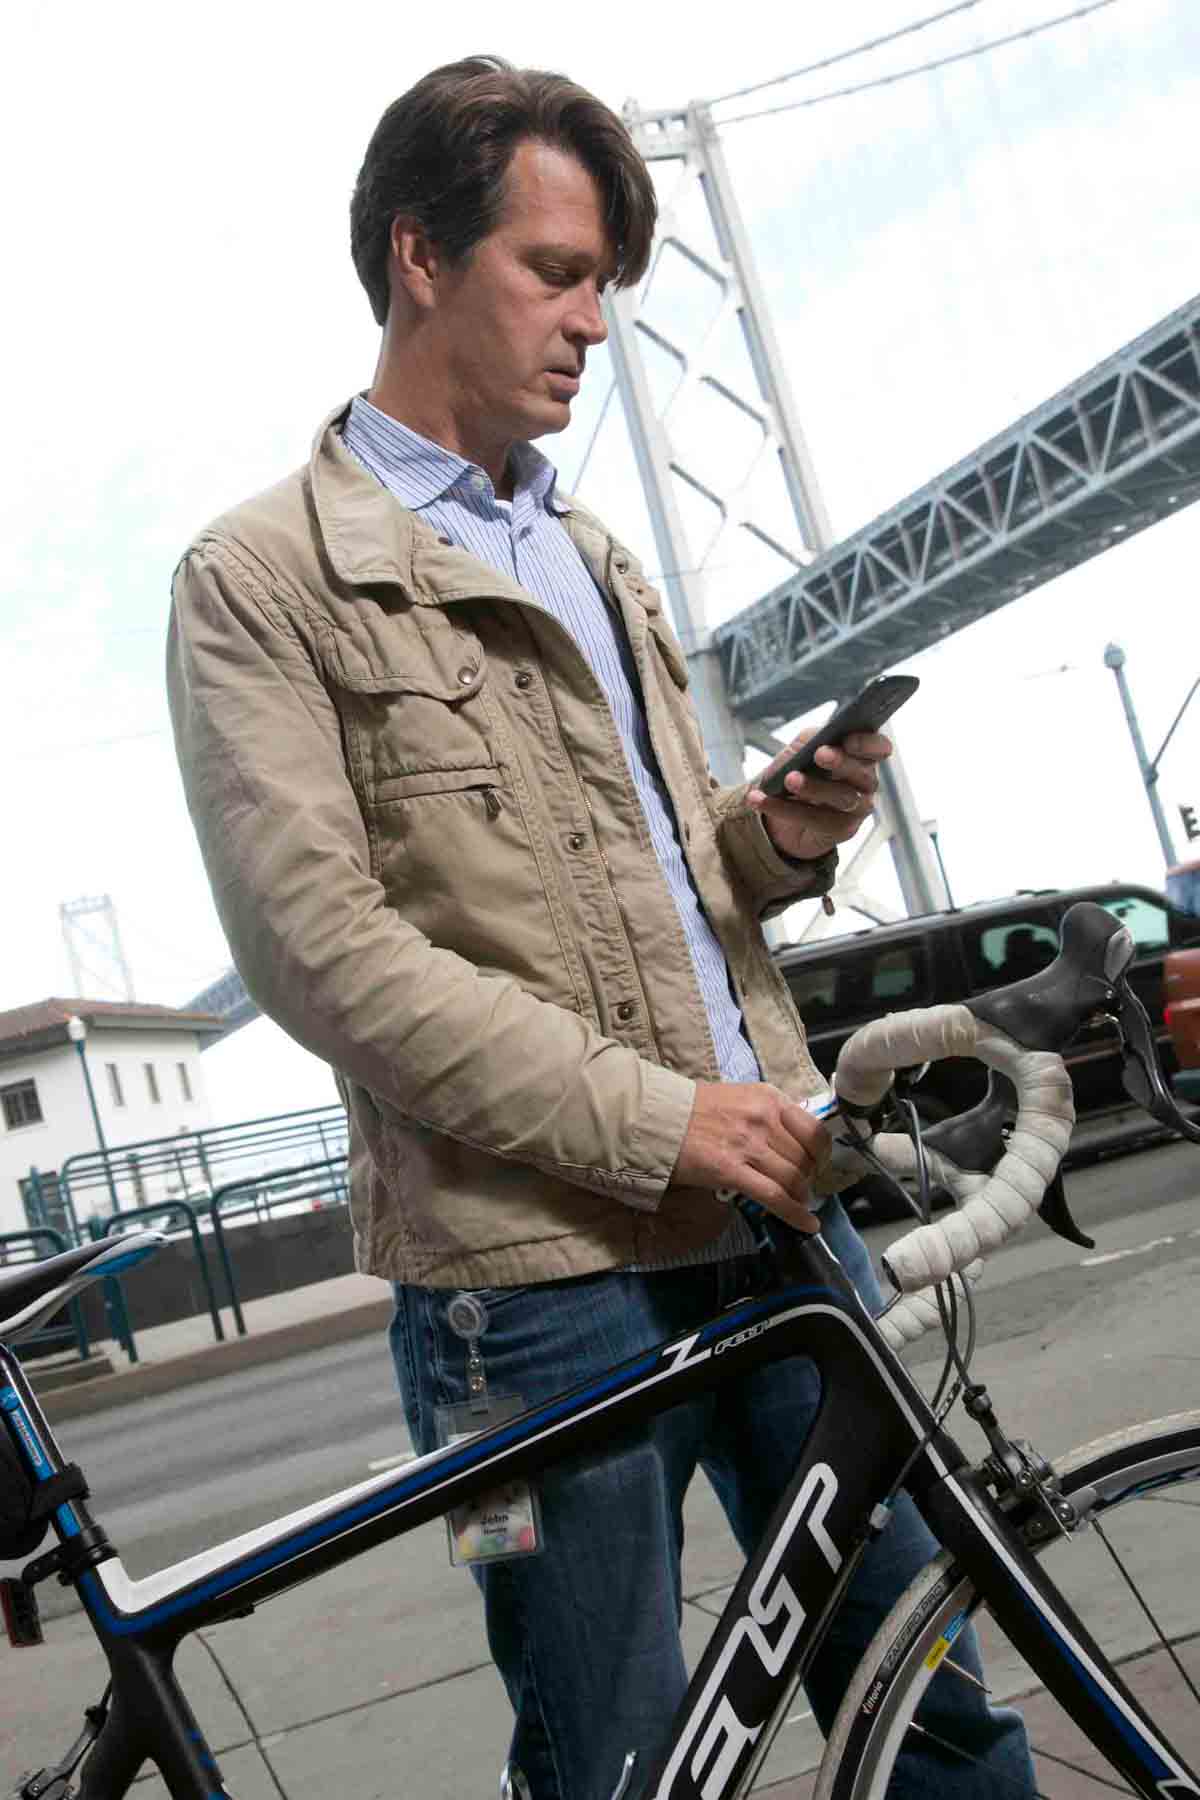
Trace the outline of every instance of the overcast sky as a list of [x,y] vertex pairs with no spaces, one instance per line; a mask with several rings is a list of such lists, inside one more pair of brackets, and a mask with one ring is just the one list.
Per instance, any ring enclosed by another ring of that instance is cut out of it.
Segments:
[[[323,414],[370,380],[377,337],[347,254],[347,199],[368,135],[384,106],[430,66],[478,50],[565,70],[615,105],[665,106],[767,79],[938,9],[933,0],[868,0],[782,9],[763,0],[681,14],[618,1],[602,9],[510,9],[507,19],[464,0],[445,18],[360,0],[332,9],[214,0],[202,10],[72,0],[6,20],[7,91],[0,119],[7,274],[0,298],[9,417],[0,466],[0,752],[7,775],[0,1009],[70,990],[57,907],[82,894],[113,894],[140,998],[179,1004],[227,961],[181,796],[166,720],[161,669],[170,572],[190,537],[208,518],[299,464]],[[1123,0],[1044,36],[868,94],[727,127],[724,146],[835,532],[849,534],[1196,293],[1200,133],[1200,11],[1191,0]],[[1200,670],[1200,508],[1024,599],[913,662],[924,686],[903,717],[902,744],[922,812],[936,818],[956,900],[1115,877],[1161,883],[1161,860],[1103,648],[1119,640],[1152,754]],[[207,1055],[204,1066],[219,1116],[230,1119],[333,1097],[328,1074],[262,1022]],[[966,48],[1067,10],[1065,0],[984,0],[949,21],[856,60],[718,111],[819,93]],[[612,403],[579,491],[654,568],[657,561],[617,403]],[[1162,760],[1162,792],[1179,847],[1178,804],[1200,804],[1200,696]],[[600,352],[569,433],[543,445],[572,485],[610,379]],[[709,581],[715,622],[778,577],[735,546]],[[659,303],[687,325],[693,299],[665,273]],[[723,441],[719,425],[693,418],[698,456]]]

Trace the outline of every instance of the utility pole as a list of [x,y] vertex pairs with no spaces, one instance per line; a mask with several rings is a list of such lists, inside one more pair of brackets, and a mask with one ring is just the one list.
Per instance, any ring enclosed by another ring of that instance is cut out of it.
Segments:
[[1200,676],[1192,685],[1155,757],[1151,760],[1147,757],[1138,720],[1125,674],[1126,657],[1122,647],[1110,642],[1104,653],[1104,664],[1114,672],[1138,764],[1167,868],[1174,866],[1178,861],[1157,788],[1159,763],[1189,703],[1200,685]]

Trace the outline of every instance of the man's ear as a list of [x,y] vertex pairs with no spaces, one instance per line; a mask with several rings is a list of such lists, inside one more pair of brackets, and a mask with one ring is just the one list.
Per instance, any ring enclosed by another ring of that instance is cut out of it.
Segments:
[[390,245],[389,274],[393,289],[399,284],[412,304],[422,311],[430,310],[436,303],[438,279],[443,261],[438,249],[416,219],[410,215],[398,214],[392,221],[389,237]]

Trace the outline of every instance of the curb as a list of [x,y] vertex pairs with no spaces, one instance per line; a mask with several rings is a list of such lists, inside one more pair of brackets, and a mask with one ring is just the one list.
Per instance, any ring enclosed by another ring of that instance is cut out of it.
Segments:
[[377,1331],[383,1335],[395,1311],[390,1298],[363,1302],[339,1311],[307,1318],[288,1325],[229,1340],[157,1362],[141,1362],[113,1375],[100,1375],[70,1387],[38,1393],[39,1402],[49,1423],[89,1415],[251,1367],[265,1364]]

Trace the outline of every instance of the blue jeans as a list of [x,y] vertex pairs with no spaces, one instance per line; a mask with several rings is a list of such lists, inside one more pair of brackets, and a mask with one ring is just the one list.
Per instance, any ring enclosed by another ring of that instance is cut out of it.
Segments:
[[[564,1463],[538,1478],[544,1547],[540,1555],[491,1564],[480,1570],[489,1645],[515,1712],[511,1757],[525,1774],[534,1800],[611,1800],[627,1750],[636,1748],[641,1773],[663,1745],[688,1682],[680,1641],[684,1493],[698,1465],[705,1469],[744,1553],[754,1549],[786,1485],[819,1402],[819,1377],[808,1358],[790,1358],[729,1381],[638,1426],[605,1449]],[[640,1274],[616,1272],[519,1288],[478,1290],[489,1319],[480,1343],[489,1389],[532,1406],[654,1345],[685,1333],[757,1284],[752,1257],[702,1267]],[[1018,1714],[989,1709],[980,1689],[945,1670],[931,1684],[920,1715],[930,1731],[980,1760],[904,1752],[892,1785],[892,1795],[958,1800],[1000,1792],[1009,1800],[1035,1791],[1024,1731]],[[904,1495],[890,1524],[868,1553],[805,1684],[816,1720],[826,1734],[854,1667],[884,1614],[938,1546]],[[466,1399],[466,1345],[447,1326],[448,1292],[398,1284],[391,1341],[412,1442],[423,1454],[436,1446],[435,1408]],[[869,1307],[882,1304],[863,1242],[835,1199],[825,1204],[823,1234]],[[974,1636],[965,1632],[955,1642],[955,1660],[980,1671]]]

